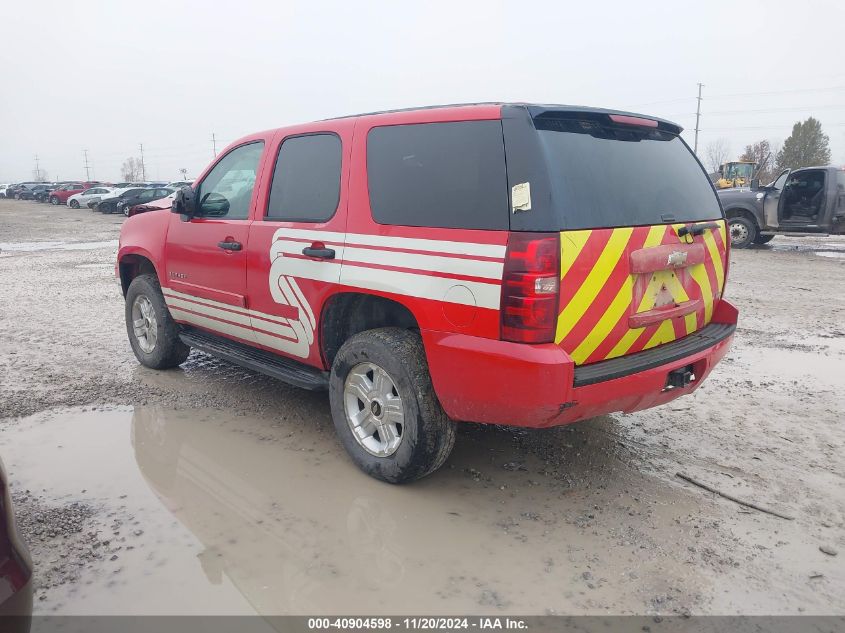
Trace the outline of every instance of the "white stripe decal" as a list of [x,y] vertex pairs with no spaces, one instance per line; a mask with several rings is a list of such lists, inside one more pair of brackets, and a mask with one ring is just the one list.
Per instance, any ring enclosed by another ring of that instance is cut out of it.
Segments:
[[251,330],[247,328],[217,321],[213,319],[182,311],[177,308],[171,308],[171,313],[175,319],[189,323],[214,331],[236,337],[242,340],[254,342],[279,351],[291,353],[291,345],[297,346],[297,341],[278,338],[261,332]]
[[400,248],[414,250],[465,255],[472,255],[497,258],[504,258],[506,249],[505,245],[486,244],[470,242],[461,242],[416,238],[411,238],[365,234],[345,233],[284,228],[276,231],[276,237],[286,237],[306,240],[325,241],[367,246]]
[[[246,309],[184,293],[168,288],[162,288],[165,298],[182,299],[201,304],[206,307],[215,308],[240,315],[249,316],[286,325],[289,325],[289,319],[276,315]],[[184,306],[188,309],[194,309],[189,306]]]
[[180,312],[189,311],[217,319],[228,321],[250,329],[255,328],[290,338],[295,338],[294,329],[288,324],[284,324],[274,321],[260,321],[251,319],[248,315],[241,314],[201,304],[194,303],[171,297],[166,297],[166,302],[171,310],[179,308]]
[[503,267],[503,262],[494,262],[471,259],[459,259],[434,255],[414,254],[346,246],[344,250],[344,262],[356,262],[386,265],[428,271],[458,274],[497,280],[502,279]]
[[[392,271],[356,266],[343,266],[339,283],[351,286],[440,301],[457,303],[499,310],[501,286],[497,284],[489,284],[480,282],[464,281],[428,275]],[[464,295],[459,293],[460,301],[450,301],[447,295],[450,289],[457,286],[463,286],[470,290],[475,300],[463,300]]]

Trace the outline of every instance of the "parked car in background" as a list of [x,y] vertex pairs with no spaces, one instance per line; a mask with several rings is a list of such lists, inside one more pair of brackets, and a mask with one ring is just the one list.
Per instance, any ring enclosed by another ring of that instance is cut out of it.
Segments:
[[98,200],[114,191],[112,188],[101,186],[97,186],[85,190],[69,197],[67,201],[67,205],[72,208],[77,209],[83,206],[88,206],[90,201]]
[[147,190],[145,187],[135,187],[112,191],[112,195],[107,195],[103,197],[92,206],[90,205],[93,210],[103,213],[114,213],[118,211],[118,203],[125,198],[132,196]]
[[23,188],[18,192],[17,199],[24,200],[35,200],[37,195],[44,195],[51,185],[45,184],[40,184],[38,185],[30,186]]
[[120,182],[113,185],[112,186],[113,189],[122,189],[142,187],[147,186],[147,183],[141,182]]
[[26,189],[30,189],[35,186],[45,184],[41,182],[31,181],[24,182],[10,185],[7,189],[7,197],[12,198],[19,199],[21,192]]
[[32,611],[32,562],[26,547],[18,533],[6,473],[0,460],[0,631],[12,633],[27,633],[30,628],[30,618]]
[[767,243],[777,235],[801,237],[845,234],[845,168],[833,166],[817,166],[793,170],[784,170],[773,183],[761,186],[754,180],[750,187],[722,189],[717,192],[728,220],[731,245],[737,249]]
[[6,192],[9,185],[8,183],[2,183],[4,184],[0,184],[0,198],[6,198]]
[[182,181],[175,181],[167,184],[167,187],[175,190],[185,186],[189,187],[193,186],[193,180],[184,180]]
[[117,211],[123,213],[128,216],[130,207],[147,203],[164,198],[173,194],[176,190],[161,187],[144,189],[135,194],[122,197],[117,203]]
[[42,189],[36,192],[35,191],[34,200],[41,203],[47,202],[51,193],[61,185],[54,183],[50,183]]
[[49,198],[51,204],[56,205],[66,203],[70,196],[71,196],[93,186],[98,183],[90,183],[75,182],[63,185],[52,192]]
[[132,217],[139,214],[147,212],[165,209],[170,210],[178,189],[174,189],[171,194],[166,197],[145,203],[124,207],[124,212],[127,217]]

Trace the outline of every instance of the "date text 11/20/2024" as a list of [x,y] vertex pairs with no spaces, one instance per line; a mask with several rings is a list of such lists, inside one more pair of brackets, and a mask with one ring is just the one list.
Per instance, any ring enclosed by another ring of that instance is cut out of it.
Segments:
[[474,629],[483,630],[526,630],[528,626],[525,620],[517,618],[485,617],[470,618],[456,617],[418,617],[392,618],[386,617],[364,618],[359,617],[347,618],[308,618],[308,630],[319,630],[338,629],[343,630],[378,629],[386,630],[393,629],[418,630],[470,630]]

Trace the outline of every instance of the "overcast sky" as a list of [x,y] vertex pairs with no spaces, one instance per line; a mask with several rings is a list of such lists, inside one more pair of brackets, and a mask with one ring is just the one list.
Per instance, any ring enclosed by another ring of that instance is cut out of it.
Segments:
[[495,2],[402,2],[301,2],[239,0],[231,2],[72,2],[68,0],[7,0],[3,5],[0,44],[0,182],[31,179],[36,153],[50,180],[84,178],[83,149],[88,149],[93,179],[119,180],[121,163],[144,147],[148,179],[176,180],[182,167],[195,177],[212,157],[211,133],[218,137],[218,149],[246,133],[320,118],[413,105],[494,100],[576,104],[629,109],[672,119],[686,128],[685,137],[692,146],[697,82],[704,82],[699,148],[718,137],[727,139],[735,157],[747,143],[766,138],[782,142],[794,122],[811,115],[819,118],[830,137],[833,163],[845,164],[845,50],[842,39],[845,7],[843,0],[788,2]]

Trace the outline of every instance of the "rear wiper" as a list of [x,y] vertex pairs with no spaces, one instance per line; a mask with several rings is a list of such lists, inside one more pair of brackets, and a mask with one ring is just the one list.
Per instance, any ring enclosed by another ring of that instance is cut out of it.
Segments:
[[680,228],[677,233],[679,237],[683,237],[688,234],[695,236],[703,234],[706,230],[718,228],[719,225],[715,222],[707,222],[709,223],[695,224],[691,226],[685,226]]

